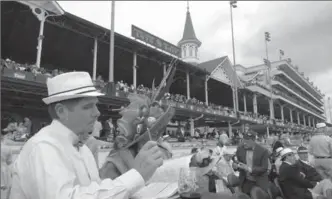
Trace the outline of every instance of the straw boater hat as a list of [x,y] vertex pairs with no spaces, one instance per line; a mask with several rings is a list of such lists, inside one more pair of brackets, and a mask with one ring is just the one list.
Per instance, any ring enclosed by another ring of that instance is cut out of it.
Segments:
[[278,157],[281,155],[281,151],[285,148],[282,147],[278,147],[280,148],[277,148],[275,152],[277,153],[275,154],[277,158]]
[[299,148],[298,146],[297,153],[308,153],[308,149],[306,147],[302,146],[300,146]]
[[48,78],[47,81],[48,97],[43,98],[44,103],[48,105],[53,103],[71,99],[86,97],[97,97],[105,94],[99,92],[95,87],[90,76],[88,72],[70,72],[55,76],[52,78]]
[[326,127],[326,123],[317,123],[316,127],[317,129]]
[[283,158],[287,155],[295,152],[291,151],[293,150],[289,148],[284,148],[280,153],[281,158]]

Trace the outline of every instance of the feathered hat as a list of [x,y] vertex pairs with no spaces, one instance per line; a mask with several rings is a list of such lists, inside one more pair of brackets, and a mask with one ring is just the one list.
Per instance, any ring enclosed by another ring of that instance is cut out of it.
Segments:
[[174,59],[171,63],[169,68],[166,74],[163,78],[159,86],[155,88],[153,80],[152,91],[152,95],[150,96],[135,94],[131,94],[128,96],[130,103],[128,106],[121,110],[120,115],[122,116],[117,122],[119,133],[115,138],[115,144],[116,148],[120,149],[127,148],[133,145],[139,141],[146,142],[150,140],[157,141],[162,135],[169,122],[175,114],[175,109],[170,106],[163,106],[160,104],[160,100],[169,89],[173,81],[176,69],[175,65],[178,59]]

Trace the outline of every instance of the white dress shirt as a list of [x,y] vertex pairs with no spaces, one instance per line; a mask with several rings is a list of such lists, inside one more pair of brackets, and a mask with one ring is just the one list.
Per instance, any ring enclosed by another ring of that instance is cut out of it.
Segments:
[[276,171],[277,174],[279,174],[280,167],[282,163],[281,158],[282,157],[277,157],[275,161]]
[[78,136],[58,121],[54,119],[51,124],[43,128],[25,144],[21,152],[15,161],[11,194],[11,199],[108,199],[112,198],[117,199],[128,198],[134,193],[145,185],[144,179],[137,171],[132,169],[114,180],[109,179],[101,180],[99,174],[94,158],[88,147],[84,145],[77,150],[73,144],[78,142]]

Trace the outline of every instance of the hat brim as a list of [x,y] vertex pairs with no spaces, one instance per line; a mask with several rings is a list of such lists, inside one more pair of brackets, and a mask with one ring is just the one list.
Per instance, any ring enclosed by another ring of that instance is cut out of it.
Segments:
[[42,99],[45,104],[48,105],[56,102],[60,102],[66,100],[79,98],[92,97],[104,96],[105,94],[102,93],[96,90],[94,91],[88,92],[81,94],[72,94],[58,95],[47,97]]

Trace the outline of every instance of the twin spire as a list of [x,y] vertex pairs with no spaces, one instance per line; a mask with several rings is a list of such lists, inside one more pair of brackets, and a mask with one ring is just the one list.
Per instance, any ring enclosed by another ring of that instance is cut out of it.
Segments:
[[187,7],[186,18],[183,35],[181,40],[178,42],[178,46],[181,48],[183,61],[189,62],[194,64],[198,64],[199,61],[198,56],[198,49],[201,45],[201,41],[198,40],[195,33],[190,13],[189,8],[189,1],[187,1]]
[[182,39],[178,42],[178,45],[180,45],[185,42],[190,41],[195,41],[193,42],[197,43],[198,47],[202,44],[201,43],[197,38],[194,29],[190,13],[189,8],[189,1],[187,1],[187,9],[185,25]]

